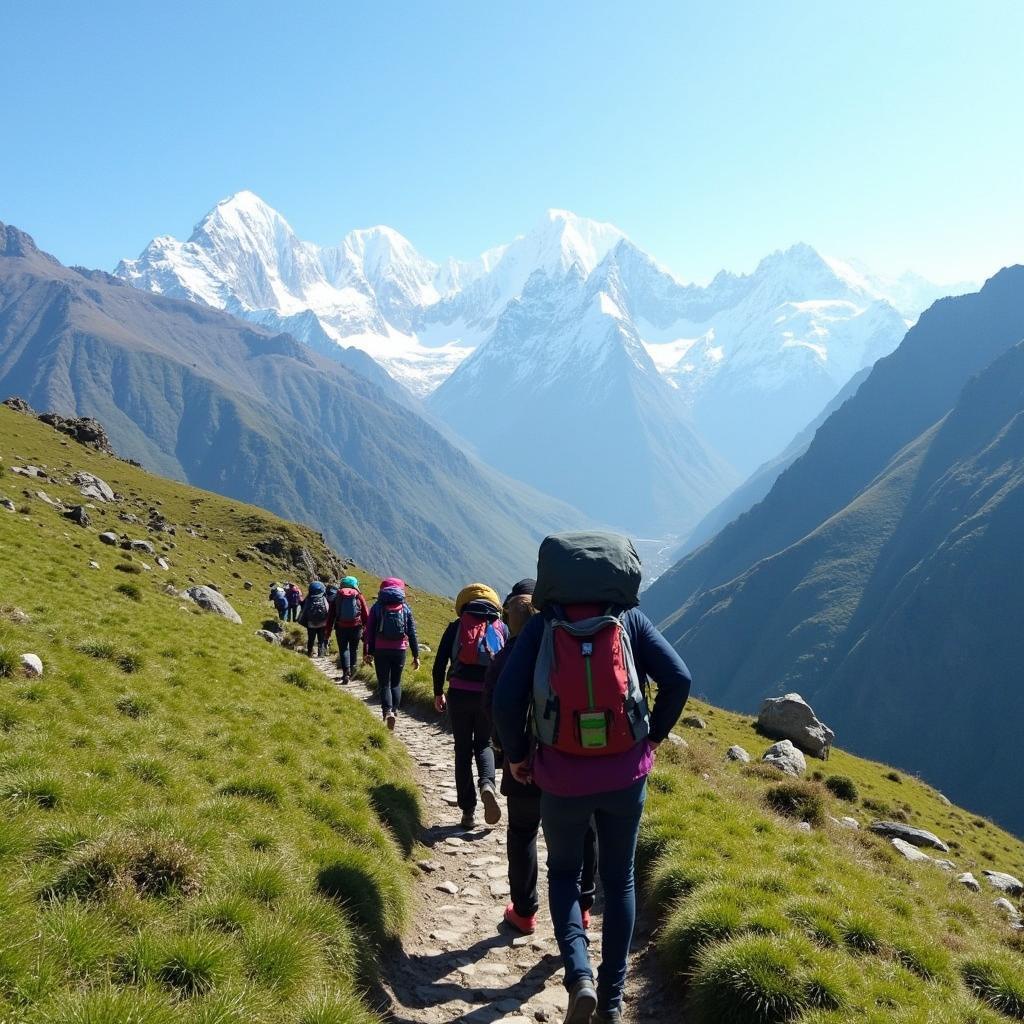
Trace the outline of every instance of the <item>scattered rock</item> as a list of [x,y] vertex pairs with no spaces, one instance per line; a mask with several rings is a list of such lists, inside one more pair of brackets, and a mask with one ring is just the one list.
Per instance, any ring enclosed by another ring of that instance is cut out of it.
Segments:
[[845,816],[838,819],[830,816],[830,821],[834,826],[850,830],[859,830],[860,826],[858,821],[854,818],[849,816]]
[[12,472],[17,475],[33,478],[47,479],[48,475],[45,470],[35,466],[28,465],[24,467],[12,466]]
[[61,503],[49,497],[45,491],[39,490],[34,493],[34,495],[37,499],[53,507],[61,507]]
[[113,546],[117,546],[118,542],[118,538],[116,534],[112,532],[106,532],[99,534],[99,539],[102,543]]
[[429,873],[433,873],[441,869],[442,865],[438,862],[433,860],[422,860],[417,862],[417,866],[422,870]]
[[1000,897],[993,902],[993,906],[1005,914],[1011,921],[1016,922],[1021,919],[1020,913],[1010,900],[1004,897]]
[[806,833],[810,833],[812,831],[812,827],[809,822],[801,821],[796,826],[798,831]]
[[16,508],[15,504],[12,500],[5,498],[0,503],[4,508],[11,512],[15,512]]
[[27,624],[31,621],[30,616],[21,609],[13,606],[4,608],[2,612],[3,617],[9,621],[17,625],[22,625]]
[[875,820],[870,826],[870,831],[888,838],[898,838],[919,847],[925,847],[935,849],[945,853],[949,853],[949,847],[945,842],[931,832],[898,822]]
[[202,609],[221,616],[235,623],[241,623],[242,619],[223,595],[207,586],[200,585],[191,587],[184,593]]
[[688,744],[683,737],[674,732],[672,732],[668,735],[667,740],[671,745],[679,747],[683,749],[688,749]]
[[690,728],[701,729],[707,729],[707,723],[702,717],[695,715],[682,717],[680,721],[682,725]]
[[64,517],[82,527],[89,527],[91,520],[84,505],[75,505],[67,511],[63,513]]
[[151,555],[155,553],[155,550],[151,542],[144,540],[132,540],[130,543],[131,550],[144,552]]
[[745,764],[751,762],[751,756],[745,749],[738,745],[732,745],[726,752],[726,759]]
[[157,566],[166,571],[170,570],[170,566],[166,559],[161,556],[156,558],[156,562]]
[[941,869],[950,872],[955,871],[956,867],[955,863],[953,861],[946,859],[935,859],[934,864]]
[[835,736],[834,732],[818,719],[811,708],[798,693],[790,693],[778,698],[767,698],[763,703],[756,723],[759,730],[770,738],[790,741],[804,753],[822,759],[827,759]]
[[931,862],[932,858],[914,846],[900,838],[897,837],[890,840],[893,847],[909,861],[914,862]]
[[775,767],[788,774],[800,776],[806,772],[807,766],[803,753],[788,739],[784,739],[771,746],[763,756],[762,761]]
[[114,502],[115,494],[108,484],[100,478],[90,473],[79,471],[72,476],[72,483],[80,487],[80,493],[85,497],[102,502]]
[[254,632],[256,636],[272,644],[281,644],[282,640],[281,635],[267,630],[261,629]]
[[96,570],[100,569],[100,564],[94,560],[89,561],[89,567]]
[[1024,895],[1024,884],[1014,876],[1001,872],[986,870],[982,872],[992,887],[1009,895],[1019,897]]
[[33,653],[21,654],[20,662],[23,670],[26,675],[33,677],[41,677],[43,674],[43,664],[39,656]]
[[252,581],[245,581],[243,585],[244,589],[248,591],[252,590],[254,585],[253,585]]
[[25,399],[19,396],[11,396],[4,400],[2,404],[13,411],[31,416],[36,416],[35,412]]
[[435,887],[437,890],[451,895],[456,895],[459,891],[459,887],[453,882],[449,880],[446,880]]
[[981,885],[971,872],[965,872],[957,876],[956,881],[973,892],[981,892]]

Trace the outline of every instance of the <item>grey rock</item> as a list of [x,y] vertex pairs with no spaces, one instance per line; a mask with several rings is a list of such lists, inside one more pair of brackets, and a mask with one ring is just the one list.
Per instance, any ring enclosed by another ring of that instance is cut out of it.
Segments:
[[810,823],[805,821],[801,821],[796,826],[798,831],[805,833],[809,833],[812,831],[812,827]]
[[41,677],[43,674],[43,664],[39,656],[33,653],[26,653],[21,655],[20,662],[23,670],[26,675],[34,677]]
[[683,717],[680,721],[682,725],[690,728],[701,729],[707,729],[707,722],[702,717],[695,715]]
[[898,838],[919,847],[925,847],[935,849],[945,853],[949,853],[949,847],[945,842],[931,832],[898,822],[875,820],[869,827],[872,832],[890,838]]
[[732,745],[726,752],[726,759],[745,764],[751,762],[751,756],[745,749],[738,745]]
[[254,632],[256,636],[272,644],[280,645],[282,641],[281,635],[267,630],[261,629]]
[[170,569],[170,566],[167,560],[161,556],[156,558],[156,563],[159,568],[166,571]]
[[96,570],[100,569],[100,564],[94,560],[89,561],[89,567]]
[[953,861],[946,859],[935,859],[934,864],[941,869],[950,872],[955,871],[956,867],[955,863]]
[[115,494],[108,484],[100,478],[92,474],[80,470],[72,478],[72,482],[80,487],[80,493],[87,498],[103,502],[114,502]]
[[981,892],[981,885],[971,872],[964,872],[957,876],[956,881],[973,892]]
[[4,508],[11,512],[15,512],[16,508],[15,503],[11,500],[5,497],[0,503]]
[[63,513],[64,517],[82,527],[87,527],[91,524],[91,519],[84,505],[75,505],[67,511]]
[[244,589],[248,591],[252,590],[254,586],[252,582],[247,580],[243,584]]
[[433,873],[441,869],[442,865],[438,862],[433,860],[421,860],[417,862],[417,866],[422,870],[429,873]]
[[909,861],[914,862],[931,862],[932,858],[914,846],[900,838],[893,838],[890,840],[893,847]]
[[763,702],[756,724],[762,733],[770,738],[789,740],[804,753],[822,759],[827,759],[835,736],[834,732],[816,717],[813,710],[798,693],[790,693],[778,698],[768,698]]
[[765,753],[762,758],[763,762],[769,764],[790,775],[801,776],[806,772],[807,766],[803,753],[787,738],[772,745]]
[[147,540],[131,540],[130,545],[131,549],[135,551],[140,551],[151,555],[155,553],[155,550],[152,543]]
[[1018,897],[1024,895],[1024,883],[1015,877],[1006,873],[994,871],[986,870],[982,872],[992,887],[1009,895]]
[[119,542],[116,534],[112,532],[105,532],[100,534],[99,535],[99,539],[102,543],[113,546],[117,546]]
[[49,497],[45,491],[39,490],[35,492],[35,497],[39,500],[53,507],[61,507],[61,503]]
[[451,895],[455,895],[459,893],[459,888],[457,884],[449,880],[437,884],[436,888],[437,890]]
[[689,745],[684,738],[674,732],[672,732],[668,735],[667,740],[671,745],[679,747],[683,749],[688,749]]
[[856,819],[846,816],[839,819],[829,815],[829,820],[832,825],[836,827],[851,830],[858,830],[860,826]]
[[191,587],[184,594],[206,611],[219,615],[235,623],[241,623],[242,619],[223,595],[207,586],[200,585]]
[[1004,897],[1000,897],[993,902],[993,906],[1005,914],[1011,921],[1015,922],[1020,921],[1021,917],[1020,913],[1011,901]]

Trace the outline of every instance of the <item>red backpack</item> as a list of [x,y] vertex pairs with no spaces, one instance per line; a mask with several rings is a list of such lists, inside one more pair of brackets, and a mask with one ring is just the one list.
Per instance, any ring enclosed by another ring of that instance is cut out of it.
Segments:
[[466,610],[460,615],[459,626],[454,639],[449,676],[456,672],[458,666],[486,668],[505,645],[505,636],[496,624],[498,617],[496,612],[490,615],[481,614]]
[[534,673],[533,700],[533,722],[539,742],[567,754],[582,756],[607,756],[626,752],[648,736],[650,725],[647,701],[635,667],[629,639],[620,615],[593,605],[571,605],[565,608],[554,608],[550,617],[546,616],[544,631]]
[[336,625],[342,628],[353,628],[362,624],[361,611],[358,590],[346,587],[339,590],[335,598],[336,608]]

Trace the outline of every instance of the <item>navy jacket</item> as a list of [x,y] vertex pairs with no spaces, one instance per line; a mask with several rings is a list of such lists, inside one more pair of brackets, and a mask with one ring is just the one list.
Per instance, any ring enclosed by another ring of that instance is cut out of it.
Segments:
[[[658,692],[651,713],[650,739],[655,742],[663,741],[677,722],[688,698],[692,681],[689,671],[678,654],[642,611],[635,608],[625,612],[623,622],[630,639],[637,673],[641,681],[650,678],[658,684]],[[525,760],[530,749],[526,726],[532,695],[534,669],[545,624],[543,615],[536,615],[530,620],[517,639],[494,689],[492,712],[496,729],[508,761],[515,763]]]

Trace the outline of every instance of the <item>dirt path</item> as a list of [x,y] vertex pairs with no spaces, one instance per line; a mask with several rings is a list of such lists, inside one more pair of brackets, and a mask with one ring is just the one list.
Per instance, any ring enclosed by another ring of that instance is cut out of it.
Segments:
[[[500,923],[508,898],[504,822],[493,829],[482,824],[470,833],[461,830],[454,788],[452,739],[440,720],[427,721],[413,712],[400,714],[396,735],[410,751],[422,797],[425,824],[419,840],[430,852],[418,862],[422,872],[412,926],[399,951],[381,966],[394,1024],[496,1024],[561,1023],[568,1001],[562,983],[561,962],[545,906],[541,908],[536,934],[525,938]],[[634,998],[624,1006],[626,1022],[675,1019],[667,998],[653,978],[646,934],[642,922],[637,935],[629,988]],[[377,697],[360,682],[344,689],[379,713]],[[591,956],[595,963],[600,959],[600,904],[591,931]],[[341,677],[331,660],[319,659],[315,664],[336,683]],[[540,840],[541,903],[547,890],[542,836]]]

